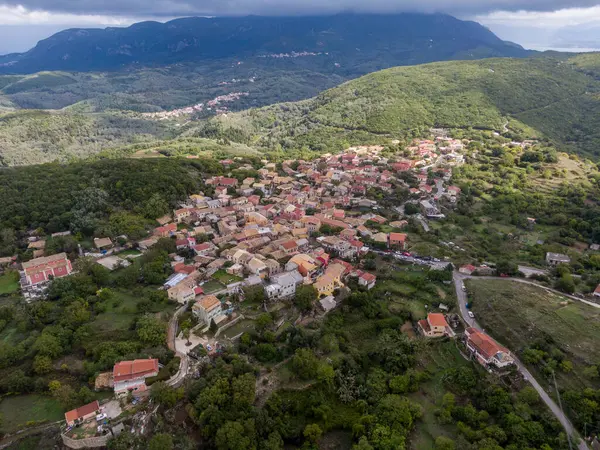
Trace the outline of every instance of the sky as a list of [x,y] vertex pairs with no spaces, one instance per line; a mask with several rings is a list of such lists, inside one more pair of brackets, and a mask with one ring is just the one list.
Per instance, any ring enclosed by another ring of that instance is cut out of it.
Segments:
[[177,17],[190,16],[224,16],[253,14],[262,15],[288,15],[331,14],[347,11],[383,13],[394,12],[441,12],[451,14],[462,19],[475,20],[488,27],[502,39],[511,40],[531,49],[589,50],[600,49],[600,0],[361,0],[114,0],[0,0],[0,54],[25,51],[34,46],[37,41],[65,28],[85,27],[125,26],[144,20],[166,21]]

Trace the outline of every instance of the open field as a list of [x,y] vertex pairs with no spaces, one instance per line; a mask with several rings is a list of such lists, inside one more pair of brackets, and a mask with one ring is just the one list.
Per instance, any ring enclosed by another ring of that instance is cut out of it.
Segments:
[[57,421],[64,418],[64,411],[56,400],[48,396],[44,396],[32,394],[30,395],[24,395],[8,397],[4,397],[0,402],[0,413],[3,419],[1,428],[3,432],[9,433],[14,432],[24,427],[26,422],[31,421]]
[[0,295],[9,294],[16,292],[19,288],[19,278],[17,272],[9,272],[0,276]]
[[488,332],[513,351],[519,352],[527,347],[540,342],[549,343],[559,348],[574,365],[574,369],[568,374],[557,372],[559,383],[573,387],[586,381],[580,376],[584,368],[597,362],[600,358],[600,310],[533,286],[502,280],[480,280],[470,279],[466,283],[477,319]]
[[219,270],[213,274],[212,278],[217,281],[225,285],[226,285],[240,281],[244,279],[237,276],[229,274],[225,271],[223,270]]

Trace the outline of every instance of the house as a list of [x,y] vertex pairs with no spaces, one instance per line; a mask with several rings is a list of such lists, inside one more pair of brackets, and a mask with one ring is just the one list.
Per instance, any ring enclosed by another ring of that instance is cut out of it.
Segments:
[[327,313],[334,309],[337,305],[337,304],[333,296],[328,296],[318,301],[320,302],[319,303],[324,312]]
[[272,283],[265,287],[265,294],[268,300],[277,300],[294,297],[297,286],[303,283],[303,276],[298,271],[294,270],[294,271],[280,273],[273,276],[271,278]]
[[65,413],[65,418],[67,425],[71,427],[75,425],[86,421],[95,417],[95,416],[100,409],[99,401],[95,400],[95,401],[80,407],[72,410]]
[[147,388],[145,379],[149,377],[157,376],[159,371],[158,359],[141,359],[130,361],[123,361],[116,364],[113,369],[114,392],[118,395],[130,392],[144,392]]
[[406,244],[407,234],[401,233],[391,232],[393,233],[389,233],[389,246],[403,250],[406,248]]
[[183,208],[174,211],[174,218],[177,223],[180,223],[191,216],[192,212],[192,208]]
[[459,273],[470,275],[477,269],[474,265],[469,264],[467,265],[461,266],[459,269]]
[[107,238],[94,238],[94,244],[96,248],[100,250],[107,249],[113,246],[113,244],[110,238],[106,237]]
[[366,272],[362,272],[359,276],[358,278],[358,282],[359,286],[367,287],[367,291],[368,290],[372,289],[375,285],[376,281],[376,276],[370,273]]
[[216,296],[212,295],[206,295],[200,299],[194,304],[192,308],[192,312],[196,317],[207,325],[210,325],[213,319],[218,316],[222,313],[222,305],[220,301]]
[[264,261],[256,257],[254,257],[246,264],[246,268],[249,273],[253,275],[260,276],[261,278],[266,276],[268,272],[268,268]]
[[294,240],[291,240],[284,242],[280,245],[280,249],[283,251],[287,254],[289,254],[294,253],[298,251],[298,246],[296,241]]
[[445,318],[444,314],[438,313],[428,313],[426,320],[419,320],[418,323],[419,331],[426,337],[433,337],[454,336],[454,332],[452,330],[449,326]]
[[600,297],[600,283],[596,288],[593,293],[594,296]]
[[304,277],[312,277],[316,272],[319,266],[318,265],[314,258],[309,255],[305,254],[297,254],[290,259],[287,263],[285,267],[286,271],[291,271],[296,270]]
[[54,255],[33,259],[27,262],[22,263],[22,267],[26,278],[27,284],[33,285],[47,281],[53,278],[59,278],[69,275],[72,271],[72,265],[65,252]]
[[176,301],[182,305],[195,298],[194,290],[197,284],[197,281],[200,274],[196,271],[188,275],[186,272],[176,274],[175,278],[169,282],[169,287],[167,290],[168,298],[173,301]]
[[155,236],[162,237],[168,237],[177,231],[177,224],[173,223],[167,225],[155,228],[154,233]]
[[555,266],[559,264],[569,264],[571,260],[569,256],[563,254],[555,253],[548,252],[546,255],[546,263],[552,266]]
[[346,269],[343,265],[335,263],[329,266],[323,275],[319,276],[314,284],[314,285],[319,297],[333,295],[335,289],[339,287],[343,286],[341,279]]
[[470,327],[465,330],[464,336],[466,347],[482,366],[494,366],[498,368],[503,368],[515,363],[510,351],[501,346],[489,336],[476,328]]

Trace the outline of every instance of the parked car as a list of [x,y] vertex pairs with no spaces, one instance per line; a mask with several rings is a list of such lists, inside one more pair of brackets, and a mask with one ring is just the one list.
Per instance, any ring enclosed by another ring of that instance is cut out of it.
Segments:
[[412,256],[410,252],[403,252],[402,255],[408,257]]
[[105,413],[101,413],[96,416],[96,420],[99,421],[101,421],[107,418],[107,415]]
[[475,317],[474,313],[472,311],[468,311],[468,314],[470,318],[474,319]]

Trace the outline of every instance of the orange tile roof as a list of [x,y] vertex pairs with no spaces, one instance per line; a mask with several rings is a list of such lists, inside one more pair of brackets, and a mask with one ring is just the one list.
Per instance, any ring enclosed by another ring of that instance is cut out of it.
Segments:
[[68,424],[78,419],[86,416],[100,409],[99,403],[96,399],[95,401],[80,407],[72,410],[65,413],[65,418]]
[[127,361],[123,361],[116,364],[113,369],[113,378],[115,382],[144,377],[150,374],[158,371],[158,359],[139,359],[141,360]]
[[428,322],[432,325],[430,326],[439,327],[445,327],[449,326],[443,314],[439,313],[429,313],[427,317]]

